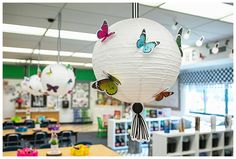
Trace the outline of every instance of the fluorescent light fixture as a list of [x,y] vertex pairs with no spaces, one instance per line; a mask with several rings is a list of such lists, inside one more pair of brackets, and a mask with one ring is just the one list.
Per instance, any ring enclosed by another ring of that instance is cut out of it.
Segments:
[[229,15],[231,16],[228,16],[219,20],[224,21],[229,23],[233,23],[234,22],[234,18],[233,15]]
[[[3,58],[3,62],[8,63],[30,63],[30,60],[14,59]],[[85,63],[69,62],[65,62],[61,61],[60,63],[65,64],[69,64],[73,66],[79,66],[88,67],[92,67],[92,63]],[[39,63],[42,64],[47,65],[51,64],[55,64],[58,62],[56,61],[40,61]],[[32,60],[31,63],[34,64],[38,64],[38,62],[37,60]]]
[[197,16],[213,19],[219,19],[227,15],[229,15],[233,13],[233,6],[219,2],[212,2],[208,3],[202,2],[187,2],[187,1],[182,4],[181,4],[178,2],[168,2],[160,6],[160,8],[179,12]]
[[42,36],[46,30],[45,28],[34,27],[28,26],[19,25],[7,24],[3,24],[3,32],[13,33],[22,34],[33,35]]
[[10,63],[26,63],[27,61],[28,60],[17,59],[13,59],[3,58],[3,60],[2,58],[3,62]]
[[87,63],[83,66],[88,67],[93,67],[92,63]]
[[27,53],[25,54],[29,53],[32,53],[33,50],[28,48],[22,48],[8,47],[3,47],[3,51],[6,52],[22,53]]
[[90,53],[84,53],[76,52],[71,56],[75,57],[88,58],[92,58],[92,54]]
[[[50,55],[57,56],[58,55],[58,51],[54,50],[40,50],[40,54],[43,55]],[[74,53],[72,52],[64,51],[60,51],[60,56],[70,56]],[[37,49],[33,51],[35,52],[33,53],[38,54],[39,52],[39,50]]]
[[[3,25],[3,32],[21,34],[34,35],[38,36],[42,36],[46,30],[46,28],[34,27],[26,26],[22,25],[4,24]],[[97,37],[96,34],[80,32],[71,31],[61,30],[61,38],[64,39],[80,40],[85,41],[97,41]],[[50,37],[58,38],[58,30],[54,29],[49,29],[46,34],[45,36]]]
[[[61,30],[61,38],[64,39],[82,40],[85,41],[97,41],[97,37],[96,34],[86,33],[81,32],[77,32],[71,31]],[[58,38],[58,30],[53,29],[49,29],[46,34],[45,36],[49,37],[53,37]]]

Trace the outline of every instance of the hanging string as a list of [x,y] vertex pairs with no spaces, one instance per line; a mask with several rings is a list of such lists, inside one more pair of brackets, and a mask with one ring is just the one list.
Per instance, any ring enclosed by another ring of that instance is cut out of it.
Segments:
[[132,18],[139,18],[139,3],[132,3]]
[[59,12],[58,17],[58,32],[57,47],[58,55],[57,60],[58,65],[60,61],[60,57],[61,45],[61,12]]
[[41,45],[41,40],[38,45],[39,45],[39,47],[38,51],[39,49],[37,57],[38,61],[37,70],[37,74],[40,78],[41,77],[41,73],[40,64],[40,59]]

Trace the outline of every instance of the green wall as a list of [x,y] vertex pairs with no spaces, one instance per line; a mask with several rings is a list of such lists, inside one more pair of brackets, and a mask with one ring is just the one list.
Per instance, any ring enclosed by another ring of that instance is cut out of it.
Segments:
[[[3,64],[3,78],[18,79],[23,79],[25,75],[29,74],[32,75],[37,73],[37,66],[34,65],[29,67],[30,66],[18,65],[11,65]],[[75,70],[76,80],[81,81],[95,81],[96,79],[93,70],[89,69],[80,69],[76,68]],[[44,67],[40,67],[41,69],[42,71]],[[30,67],[30,72],[29,70]]]

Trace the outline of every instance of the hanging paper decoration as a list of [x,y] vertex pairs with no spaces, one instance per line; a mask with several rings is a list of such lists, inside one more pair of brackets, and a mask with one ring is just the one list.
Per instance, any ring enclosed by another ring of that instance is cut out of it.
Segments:
[[178,47],[181,54],[181,57],[183,57],[182,45],[181,42],[183,29],[184,28],[180,27],[177,33],[176,42]]
[[62,96],[71,91],[74,86],[75,82],[75,76],[73,72],[73,68],[71,67],[60,64],[51,64],[53,65],[48,65],[42,72],[41,77],[41,81],[44,89],[47,93],[47,94],[55,96]]
[[[94,47],[92,63],[94,71],[97,81],[94,85],[95,88],[101,91],[98,85],[99,81],[104,81],[104,72],[108,73],[120,81],[121,84],[114,84],[114,80],[112,85],[117,87],[116,93],[112,93],[112,97],[128,103],[132,103],[132,109],[135,114],[131,129],[131,136],[133,140],[142,141],[148,141],[150,138],[147,130],[146,129],[146,123],[142,117],[143,105],[142,103],[146,103],[155,100],[154,96],[157,92],[161,92],[171,87],[175,82],[179,73],[181,61],[180,51],[174,39],[171,34],[166,28],[152,20],[141,18],[134,18],[120,21],[112,25],[109,29],[110,32],[115,32],[116,35],[104,43],[100,41],[97,41]],[[112,79],[108,77],[106,78],[107,83],[111,83]],[[157,45],[149,45],[149,42],[153,42]],[[143,53],[139,54],[141,50]],[[102,87],[104,91],[106,89]],[[147,32],[147,37],[145,36]],[[147,57],[147,53],[149,53]]]
[[44,89],[43,89],[40,77],[39,78],[38,74],[34,75],[33,74],[30,78],[29,83],[29,87],[28,92],[33,95],[38,96],[43,95],[44,91]]
[[21,85],[20,83],[22,91],[27,92],[29,91],[29,83],[30,79],[28,77],[24,77],[24,79],[21,83]]
[[101,31],[100,29],[97,33],[97,36],[100,40],[101,38],[103,43],[108,37],[109,37],[114,34],[116,33],[114,32],[112,32],[108,33],[108,25],[106,21],[104,21],[102,26],[101,27]]
[[174,94],[174,92],[170,92],[165,90],[163,91],[162,92],[155,95],[154,96],[156,101],[161,101],[161,100]]
[[121,84],[119,80],[113,76],[105,72],[104,73],[107,77],[107,78],[94,82],[92,85],[93,88],[98,90],[102,92],[104,92],[108,95],[112,95],[116,94],[116,93],[118,89],[118,85],[120,85]]
[[154,48],[161,43],[158,41],[150,42],[146,43],[146,33],[145,29],[143,29],[142,34],[141,34],[139,39],[136,44],[138,49],[142,48],[143,53],[151,53]]

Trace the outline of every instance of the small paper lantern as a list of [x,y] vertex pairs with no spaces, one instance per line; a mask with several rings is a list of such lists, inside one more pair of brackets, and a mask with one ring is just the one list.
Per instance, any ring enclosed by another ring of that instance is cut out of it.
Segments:
[[24,77],[24,79],[21,83],[21,87],[22,91],[27,92],[29,91],[29,83],[30,79],[28,77]]
[[29,86],[28,92],[33,95],[40,96],[38,95],[43,95],[44,91],[42,85],[40,77],[36,74],[37,75],[33,75],[30,77]]
[[[139,115],[143,111],[143,107],[142,103],[146,103],[154,100],[154,95],[163,91],[171,87],[175,82],[179,73],[181,58],[179,49],[174,38],[168,30],[157,22],[143,18],[135,18],[120,21],[109,27],[108,32],[102,27],[102,31],[98,32],[112,33],[114,34],[103,41],[99,40],[96,43],[94,48],[92,61],[94,72],[98,82],[93,85],[93,87],[101,90],[106,89],[106,87],[104,83],[108,81],[107,89],[117,87],[111,82],[116,82],[118,88],[117,92],[112,90],[109,92],[113,97],[125,102],[133,103],[133,111]],[[133,131],[131,134],[132,139],[140,141],[148,139],[145,137],[133,137],[132,134],[137,133]],[[134,120],[139,120],[140,118],[135,116]],[[146,130],[141,130],[144,134]],[[98,84],[103,85],[99,88]],[[99,83],[103,78],[105,80]],[[137,127],[141,125],[136,123]],[[144,34],[147,38],[144,39]],[[115,76],[118,80],[114,79]],[[138,134],[142,136],[142,133]],[[137,41],[141,39],[141,41]]]
[[73,72],[73,68],[69,66],[61,65],[63,64],[51,64],[53,65],[48,65],[43,71],[41,75],[41,81],[44,89],[49,95],[58,96],[62,96],[71,91],[74,86],[75,82],[75,76]]

